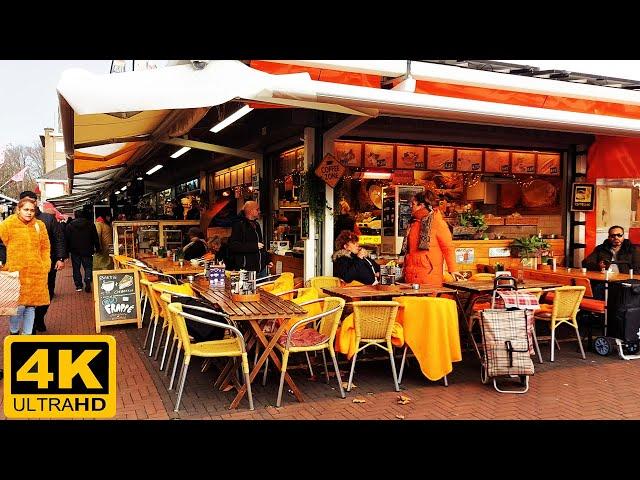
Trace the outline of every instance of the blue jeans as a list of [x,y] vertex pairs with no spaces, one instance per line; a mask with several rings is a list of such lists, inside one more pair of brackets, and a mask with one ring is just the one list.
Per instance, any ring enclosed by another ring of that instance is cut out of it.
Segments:
[[82,281],[82,277],[80,269],[81,264],[84,270],[84,281],[85,285],[91,284],[92,280],[93,264],[93,256],[83,256],[72,254],[70,254],[71,260],[72,261],[73,277],[76,288],[82,288],[83,284]]
[[10,333],[15,334],[21,332],[23,335],[32,334],[32,332],[35,316],[35,306],[27,306],[21,305],[17,307],[17,314],[13,316],[10,316],[9,322],[10,328]]

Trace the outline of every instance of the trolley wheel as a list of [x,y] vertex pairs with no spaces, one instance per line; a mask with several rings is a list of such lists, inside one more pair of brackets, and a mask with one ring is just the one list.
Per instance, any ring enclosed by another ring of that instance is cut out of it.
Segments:
[[485,364],[481,364],[481,369],[480,376],[482,384],[487,384],[489,379],[488,378],[488,374],[487,369]]
[[594,344],[594,348],[597,354],[603,356],[607,356],[612,352],[612,348],[607,338],[602,336],[600,336],[595,339]]
[[624,354],[627,355],[633,355],[637,354],[640,349],[640,343],[636,342],[626,342],[622,344],[622,349]]

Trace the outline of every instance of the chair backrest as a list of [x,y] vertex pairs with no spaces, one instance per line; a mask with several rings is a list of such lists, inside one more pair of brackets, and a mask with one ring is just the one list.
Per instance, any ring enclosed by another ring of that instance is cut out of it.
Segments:
[[146,290],[148,300],[151,307],[152,315],[157,318],[162,315],[161,307],[159,303],[158,299],[153,293],[153,287],[152,289],[153,282],[143,278],[140,281],[141,286]]
[[581,286],[585,287],[585,290],[584,297],[591,298],[593,298],[593,293],[590,281],[590,279],[585,277],[576,277],[572,279],[573,281],[573,285],[576,286]]
[[567,318],[575,318],[585,291],[585,286],[564,286],[556,289],[554,298],[552,314],[552,318],[566,319]]
[[162,282],[151,283],[150,289],[151,293],[150,297],[156,301],[160,309],[160,313],[162,317],[167,318],[166,315],[165,303],[161,301],[160,297],[162,293],[174,293],[191,296],[194,296],[194,292],[190,284],[176,285]]
[[[289,291],[294,289],[294,274],[290,272],[283,272],[274,282],[266,284],[260,287],[265,291],[269,292],[275,295],[279,295],[277,293]],[[288,295],[281,297],[287,299],[291,299],[292,295]]]
[[529,288],[517,290],[519,294],[524,293],[528,293],[534,295],[540,300],[540,298],[543,292],[542,288],[537,287],[535,288]]
[[341,287],[341,282],[340,278],[336,277],[326,276],[318,276],[310,279],[307,286],[311,287],[316,288],[318,292],[320,298],[329,296],[323,292],[322,288],[327,287]]
[[329,336],[329,341],[333,343],[345,304],[345,300],[338,297],[325,297],[322,311],[326,312],[335,308],[339,307],[337,311],[332,314],[326,316],[321,319],[318,328],[319,333]]
[[361,339],[374,340],[390,339],[392,331],[397,314],[399,303],[394,301],[358,301],[352,303],[354,312],[354,321],[356,337]]

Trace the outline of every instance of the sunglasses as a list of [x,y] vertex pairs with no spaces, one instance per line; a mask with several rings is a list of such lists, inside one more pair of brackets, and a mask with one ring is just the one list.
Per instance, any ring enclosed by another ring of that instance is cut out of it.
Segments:
[[610,234],[609,237],[612,238],[619,237],[617,238],[621,238],[625,235],[621,233],[616,233],[618,234]]

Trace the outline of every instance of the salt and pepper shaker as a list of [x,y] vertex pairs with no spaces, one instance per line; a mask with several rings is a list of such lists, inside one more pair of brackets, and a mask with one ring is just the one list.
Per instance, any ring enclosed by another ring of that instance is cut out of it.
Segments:
[[633,269],[630,269],[629,272],[629,276],[631,280],[633,277]]

